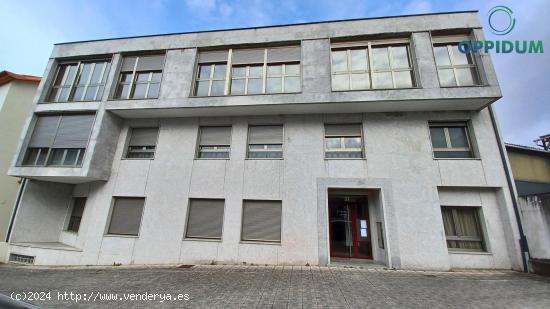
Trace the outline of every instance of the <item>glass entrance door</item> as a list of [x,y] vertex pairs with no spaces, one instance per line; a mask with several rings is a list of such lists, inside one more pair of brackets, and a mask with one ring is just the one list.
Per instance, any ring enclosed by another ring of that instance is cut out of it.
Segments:
[[372,258],[368,209],[365,197],[358,196],[354,197],[346,196],[329,197],[329,220],[330,248],[331,256],[343,258],[361,258],[370,259]]

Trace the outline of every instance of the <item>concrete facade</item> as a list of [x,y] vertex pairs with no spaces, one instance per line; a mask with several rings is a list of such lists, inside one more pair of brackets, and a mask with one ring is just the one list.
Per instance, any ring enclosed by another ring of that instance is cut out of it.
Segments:
[[[35,113],[96,111],[96,118],[81,168],[24,167],[20,164],[36,119],[30,116],[20,143],[20,152],[14,158],[10,174],[31,179],[23,192],[10,242],[10,253],[35,256],[34,263],[43,265],[219,263],[226,264],[326,265],[330,262],[327,208],[328,189],[363,190],[369,197],[370,229],[374,241],[377,236],[376,221],[383,224],[385,248],[379,248],[373,240],[373,260],[391,267],[409,269],[491,268],[500,269],[520,269],[519,237],[503,163],[498,149],[501,142],[495,134],[487,107],[501,96],[489,55],[476,55],[483,86],[443,88],[439,86],[431,39],[434,32],[466,30],[477,38],[483,38],[476,12],[451,13],[335,22],[70,43],[56,45],[35,100]],[[250,46],[282,42],[300,43],[301,49],[301,93],[291,94],[206,97],[191,96],[198,50],[215,47]],[[330,45],[334,38],[358,39],[376,35],[394,35],[399,33],[409,37],[417,87],[408,89],[349,91],[331,91]],[[105,94],[100,102],[58,103],[44,104],[58,62],[66,58],[113,54]],[[140,100],[112,100],[123,53],[167,50],[159,98]],[[447,250],[440,205],[481,207],[481,224],[487,248],[484,252],[457,252]],[[242,242],[240,233],[244,200],[278,200],[282,202],[281,243]],[[434,159],[428,121],[469,121],[476,156],[471,159]],[[222,240],[185,239],[184,234],[190,198],[225,199]],[[325,123],[362,123],[364,159],[324,159],[324,127]],[[283,160],[254,160],[246,158],[248,125],[282,124],[284,128]],[[106,234],[113,197],[145,197],[145,203],[138,237],[125,237]],[[227,125],[232,127],[230,159],[226,160],[196,160],[199,125]],[[154,160],[123,159],[130,127],[160,124]],[[78,234],[64,231],[71,197],[88,197]],[[45,232],[27,227],[49,225]]]
[[7,173],[14,155],[24,123],[33,108],[33,99],[39,82],[39,78],[19,75],[4,71],[0,73],[0,133],[0,172],[0,262],[5,262],[7,250],[6,236],[8,232],[10,221],[16,200],[17,194],[20,187],[21,179],[8,176]]

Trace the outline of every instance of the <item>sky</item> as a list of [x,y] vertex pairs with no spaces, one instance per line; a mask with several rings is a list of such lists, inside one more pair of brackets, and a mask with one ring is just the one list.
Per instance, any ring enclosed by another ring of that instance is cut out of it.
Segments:
[[[494,104],[505,142],[533,146],[533,140],[550,132],[550,32],[549,22],[545,20],[550,9],[550,1],[543,0],[517,1],[488,0],[484,1],[464,0],[457,1],[415,0],[376,0],[248,0],[105,0],[83,1],[59,0],[0,0],[0,71],[7,70],[23,74],[42,75],[55,43],[119,37],[271,25],[355,18],[362,18],[466,10],[477,10],[485,31],[486,40],[542,40],[546,52],[541,54],[491,54],[504,97]],[[517,24],[512,32],[504,36],[497,36],[488,31],[488,10],[497,5],[505,5],[511,8]]]

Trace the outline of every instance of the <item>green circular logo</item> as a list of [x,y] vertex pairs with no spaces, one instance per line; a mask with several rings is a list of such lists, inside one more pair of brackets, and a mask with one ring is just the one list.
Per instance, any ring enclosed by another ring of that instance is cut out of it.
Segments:
[[[512,14],[513,14],[512,10],[506,6],[500,5],[494,7],[489,11],[488,16],[488,21],[491,31],[492,32],[497,35],[504,35],[510,33],[515,26],[516,21]],[[503,13],[507,16],[508,22],[506,27],[499,26],[499,27],[495,26],[493,19],[497,16],[496,13]]]

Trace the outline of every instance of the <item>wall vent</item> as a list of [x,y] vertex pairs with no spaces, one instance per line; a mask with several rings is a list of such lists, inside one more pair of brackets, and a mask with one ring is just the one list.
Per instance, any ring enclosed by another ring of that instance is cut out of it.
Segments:
[[24,255],[18,254],[10,253],[9,260],[11,262],[27,264],[34,264],[35,257],[33,256]]

